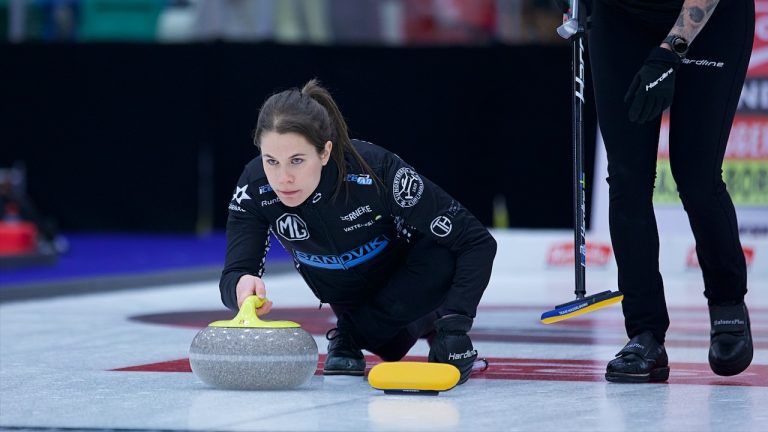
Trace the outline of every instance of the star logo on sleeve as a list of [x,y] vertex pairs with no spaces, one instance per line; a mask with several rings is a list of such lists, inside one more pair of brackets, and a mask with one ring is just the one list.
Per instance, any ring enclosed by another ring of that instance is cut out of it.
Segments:
[[240,186],[236,187],[236,191],[233,195],[232,199],[236,201],[238,203],[236,204],[240,204],[242,200],[251,199],[251,197],[245,192],[248,187],[247,183],[246,185],[241,188]]

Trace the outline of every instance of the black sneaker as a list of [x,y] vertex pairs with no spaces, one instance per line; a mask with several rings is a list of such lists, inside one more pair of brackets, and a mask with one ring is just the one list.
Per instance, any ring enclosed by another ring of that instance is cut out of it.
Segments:
[[741,302],[734,305],[713,305],[709,306],[711,329],[711,344],[709,352],[709,363],[712,371],[718,375],[725,376],[737,375],[745,370],[751,363],[753,356],[753,347],[749,317],[746,305]]
[[337,328],[333,328],[326,333],[326,337],[329,341],[327,357],[324,363],[323,375],[340,375],[363,376],[366,364],[362,351],[358,349],[350,337]]
[[620,352],[616,354],[616,358],[608,363],[605,377],[609,382],[632,383],[641,383],[666,381],[669,376],[670,369],[668,365],[668,358],[664,346],[658,343],[650,331],[646,331],[632,338]]

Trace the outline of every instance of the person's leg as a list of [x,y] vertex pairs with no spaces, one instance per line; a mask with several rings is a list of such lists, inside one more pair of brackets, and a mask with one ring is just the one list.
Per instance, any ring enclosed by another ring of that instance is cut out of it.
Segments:
[[704,281],[704,293],[709,302],[712,332],[712,343],[709,356],[712,369],[720,375],[733,375],[741,372],[750,364],[753,351],[747,310],[743,300],[747,290],[747,273],[745,260],[740,242],[736,213],[722,177],[722,165],[728,139],[749,63],[754,35],[754,2],[750,0],[733,0],[719,3],[708,23],[692,44],[686,60],[679,70],[674,103],[671,112],[670,137],[670,161],[673,175],[696,241],[696,250]]
[[396,361],[402,358],[419,338],[434,330],[434,321],[439,317],[437,309],[447,297],[455,269],[455,258],[449,250],[426,238],[418,238],[410,249],[401,267],[365,303],[358,305],[330,304],[337,318],[337,328],[330,330],[326,336],[329,340],[328,353],[324,366],[324,375],[362,375],[366,366],[361,347],[388,361]]
[[[348,334],[338,329],[338,317],[337,320],[337,327],[330,330],[326,333],[326,337],[329,341],[328,352],[324,365],[324,375],[363,375],[365,367],[365,361],[363,353],[357,345],[353,342]],[[433,311],[402,328],[397,334],[375,349],[374,353],[385,361],[396,361],[402,359],[419,338],[429,338],[435,335],[435,322],[440,316],[437,311]],[[353,313],[356,308],[350,306],[331,304],[335,316],[340,317],[346,314]],[[340,326],[345,329],[344,324]]]
[[339,329],[348,333],[359,347],[366,349],[389,361],[401,359],[418,339],[431,329],[430,319],[437,317],[436,311],[445,300],[450,289],[455,271],[455,258],[449,250],[426,238],[417,240],[410,250],[403,266],[395,272],[382,288],[378,290],[368,302],[356,309],[343,312],[339,316]]
[[622,303],[627,334],[631,338],[647,331],[651,332],[659,344],[663,344],[669,322],[658,261],[659,241],[652,201],[655,178],[660,119],[642,124],[630,122],[624,96],[637,72],[654,46],[658,46],[675,20],[668,25],[643,21],[610,4],[596,0],[593,5],[591,26],[588,33],[589,39],[588,52],[591,64],[598,117],[608,159],[609,209],[609,222],[611,239],[618,268],[618,288],[625,295]]
[[741,302],[746,294],[746,266],[740,242],[735,210],[722,177],[722,165],[728,139],[749,63],[754,33],[754,3],[750,0],[733,0],[719,3],[708,23],[691,45],[687,60],[679,69],[670,124],[670,160],[672,172],[695,238],[697,254],[704,278],[705,295],[711,304],[728,301]]
[[608,381],[625,382],[665,381],[669,374],[668,359],[663,345],[669,324],[662,279],[659,270],[659,240],[652,200],[655,180],[660,118],[641,124],[630,122],[624,97],[634,77],[653,48],[659,45],[674,22],[674,17],[668,24],[645,21],[601,0],[596,0],[592,6],[592,23],[588,33],[589,41],[588,49],[592,71],[598,117],[608,159],[609,209],[609,225],[612,243],[618,268],[618,288],[624,295],[622,306],[625,318],[625,327],[630,340],[607,366],[605,377]]
[[425,315],[419,319],[409,324],[404,328],[399,331],[396,335],[372,351],[384,361],[397,361],[403,358],[416,342],[420,338],[426,337],[433,333],[435,328],[435,321],[440,317],[435,310]]
[[[465,304],[467,293],[455,293],[450,290],[456,269],[455,257],[449,250],[428,239],[423,238],[416,241],[403,266],[393,276],[382,289],[376,292],[371,301],[352,312],[342,314],[339,320],[339,328],[362,346],[387,361],[399,361],[414,344],[418,338],[434,332],[434,338],[430,344],[429,362],[447,363],[456,367],[460,373],[459,384],[467,382],[478,354],[467,334],[471,328],[474,318],[452,311],[460,304],[460,310],[475,310],[478,304]],[[479,302],[482,292],[470,296]]]

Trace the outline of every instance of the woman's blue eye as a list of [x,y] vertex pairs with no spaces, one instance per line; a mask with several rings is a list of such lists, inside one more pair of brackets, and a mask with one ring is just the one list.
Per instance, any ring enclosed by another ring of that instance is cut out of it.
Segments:
[[267,164],[273,166],[278,164],[278,162],[276,160],[270,159],[268,161],[267,159]]
[[292,164],[299,164],[303,162],[303,159],[299,158],[295,158],[291,160]]

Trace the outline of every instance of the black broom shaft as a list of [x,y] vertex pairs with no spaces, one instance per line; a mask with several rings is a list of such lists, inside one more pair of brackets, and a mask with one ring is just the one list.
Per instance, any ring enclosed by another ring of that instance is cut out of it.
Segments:
[[574,7],[577,14],[578,30],[571,39],[573,84],[572,100],[573,98],[572,121],[573,164],[574,248],[575,292],[577,300],[586,296],[585,280],[586,247],[585,234],[585,210],[583,152],[584,131],[583,110],[585,83],[583,52],[584,48],[583,44],[585,15],[583,8],[579,7],[578,0],[574,0]]

